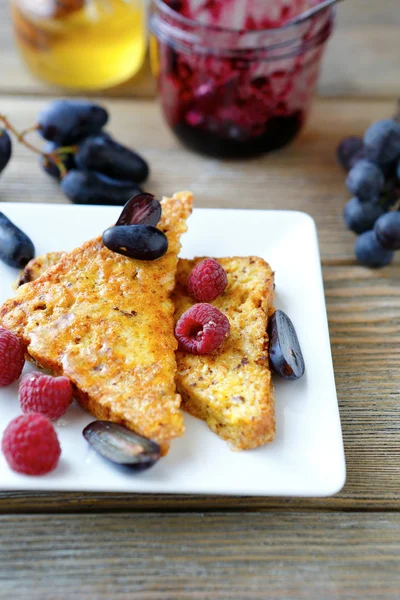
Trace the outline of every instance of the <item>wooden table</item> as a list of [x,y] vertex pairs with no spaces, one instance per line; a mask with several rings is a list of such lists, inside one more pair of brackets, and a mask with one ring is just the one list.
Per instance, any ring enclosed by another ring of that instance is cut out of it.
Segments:
[[[343,226],[341,215],[347,196],[343,173],[334,160],[336,143],[346,134],[363,132],[371,121],[392,114],[399,89],[400,51],[398,36],[400,13],[397,0],[353,0],[339,6],[338,27],[325,60],[318,99],[306,130],[294,144],[282,152],[240,164],[201,158],[184,150],[164,125],[151,94],[154,88],[146,70],[133,82],[100,97],[112,112],[111,130],[122,141],[139,149],[149,159],[153,170],[147,188],[157,194],[188,188],[195,191],[197,206],[301,209],[316,219],[319,234],[331,338],[347,462],[347,484],[333,499],[253,498],[103,494],[2,493],[0,497],[2,543],[0,549],[0,597],[25,597],[47,599],[87,598],[188,599],[352,598],[393,599],[400,596],[400,430],[399,426],[400,408],[400,263],[376,272],[357,266],[353,256],[353,237]],[[2,73],[0,84],[0,110],[22,126],[30,125],[46,97],[62,93],[33,80],[25,71],[13,49],[3,1],[0,11],[0,45]],[[35,157],[19,146],[0,182],[0,201],[65,202],[57,186],[38,169]]]

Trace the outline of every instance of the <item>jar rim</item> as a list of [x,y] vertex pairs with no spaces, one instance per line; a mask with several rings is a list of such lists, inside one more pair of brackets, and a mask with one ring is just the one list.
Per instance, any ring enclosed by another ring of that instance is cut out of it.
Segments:
[[236,29],[229,27],[225,27],[220,25],[208,24],[184,16],[173,9],[163,0],[151,0],[157,9],[178,22],[189,27],[198,27],[200,26],[208,31],[212,31],[222,33],[256,33],[263,34],[277,32],[290,31],[290,29],[294,29],[320,16],[330,13],[331,20],[333,19],[335,12],[335,8],[332,6],[328,6],[320,11],[317,15],[314,14],[307,16],[292,23],[288,23],[282,26],[277,27],[251,30]]
[[161,41],[181,52],[211,55],[236,59],[248,60],[251,52],[251,60],[269,61],[290,58],[288,57],[305,54],[311,50],[325,43],[332,31],[335,19],[335,11],[332,7],[328,7],[315,15],[290,27],[274,28],[259,30],[227,29],[193,20],[183,17],[171,8],[162,0],[151,0],[149,20],[150,31]]

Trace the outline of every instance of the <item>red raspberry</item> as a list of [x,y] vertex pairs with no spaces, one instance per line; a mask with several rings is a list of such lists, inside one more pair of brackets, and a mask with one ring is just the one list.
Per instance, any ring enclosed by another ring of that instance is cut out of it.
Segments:
[[176,325],[175,331],[175,335],[179,343],[180,350],[196,354],[208,354],[218,349],[229,334],[230,330],[230,324],[228,319],[224,314],[211,304],[201,303],[193,306],[183,313]]
[[22,410],[25,413],[40,413],[44,415],[49,419],[54,420],[60,418],[66,411],[72,402],[73,396],[73,389],[68,377],[54,377],[38,372],[32,372],[27,374],[21,379],[19,387],[19,397]]
[[60,444],[53,426],[49,420],[44,416],[40,414],[33,413],[28,415],[22,415],[12,420],[7,427],[3,435],[2,444],[2,450],[10,468],[17,472],[29,475],[40,475],[48,473],[56,468],[61,452]]
[[19,338],[12,332],[0,327],[0,387],[9,385],[15,381],[20,377],[25,361],[25,349],[23,344]]
[[224,291],[228,283],[227,274],[221,265],[214,259],[204,259],[194,267],[189,276],[188,283],[188,290],[190,295],[196,300],[200,302],[209,302],[213,300]]

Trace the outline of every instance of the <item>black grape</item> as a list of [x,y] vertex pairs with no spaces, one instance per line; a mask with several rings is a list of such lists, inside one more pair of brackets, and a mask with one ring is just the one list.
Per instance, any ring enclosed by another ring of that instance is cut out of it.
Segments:
[[379,218],[375,224],[374,230],[378,241],[381,246],[389,250],[400,250],[400,212],[389,212]]
[[98,133],[108,120],[108,112],[102,107],[87,101],[65,100],[57,100],[47,105],[39,114],[38,119],[38,130],[43,137],[60,145],[68,145],[73,144],[86,137]]
[[97,178],[101,181],[105,182],[106,184],[110,184],[114,186],[119,187],[126,189],[130,186],[139,189],[138,185],[135,181],[131,180],[119,180],[108,176],[96,171],[90,171],[94,173]]
[[35,256],[35,248],[30,238],[21,230],[9,220],[7,216],[0,212],[0,259],[8,265],[17,268],[22,268]]
[[[44,171],[51,176],[60,181],[60,172],[58,166],[52,161],[46,157],[42,156],[40,158],[40,164]],[[64,154],[60,154],[59,156],[63,164],[67,171],[75,168],[75,162],[73,153],[68,153]],[[44,148],[44,153],[49,153],[54,152],[57,148],[62,147],[52,142],[47,142]]]
[[0,128],[0,174],[8,163],[11,157],[12,151],[12,144],[11,139],[8,133],[5,129]]
[[386,165],[396,161],[400,156],[400,123],[390,119],[383,119],[371,125],[367,130],[364,136],[364,143],[366,155],[368,159],[380,165]]
[[132,180],[138,183],[142,182],[149,176],[149,167],[145,160],[135,152],[113,140],[109,135],[99,134],[101,135],[91,136],[84,140],[80,146],[76,156],[76,161],[79,168],[96,171],[115,179],[126,180]]
[[145,224],[136,224],[134,225],[122,225],[111,227],[104,232],[102,238],[104,245],[111,250],[128,257],[140,260],[152,261],[161,257],[168,251],[168,240],[165,234],[160,230],[153,226]]
[[124,186],[119,182],[105,181],[97,176],[96,173],[88,171],[80,171],[73,169],[61,180],[61,188],[65,194],[73,203],[78,204],[113,205],[124,205],[133,196],[143,191],[135,184],[129,182]]
[[390,264],[394,256],[394,252],[384,248],[381,245],[378,241],[374,231],[368,231],[361,234],[357,239],[355,245],[355,255],[361,265],[373,268],[380,268]]
[[155,226],[159,223],[162,214],[162,210],[160,202],[154,198],[153,194],[143,193],[130,198],[124,207],[117,221],[116,225],[128,225],[145,224]]
[[340,165],[347,171],[351,169],[358,160],[365,158],[363,141],[361,137],[355,136],[350,136],[343,139],[340,143],[337,148],[337,158]]
[[388,175],[386,178],[384,187],[381,194],[379,202],[387,209],[388,209],[395,205],[400,197],[400,185],[397,180],[396,176]]
[[379,167],[371,162],[366,160],[361,160],[356,162],[349,172],[346,180],[346,184],[350,192],[357,197],[363,202],[372,202],[377,201],[384,187],[385,181],[384,175]]
[[304,360],[296,331],[292,322],[286,313],[280,310],[276,310],[269,321],[268,331],[270,342],[270,362],[273,369],[277,374],[286,379],[295,380],[303,376],[305,369],[305,365]]
[[372,229],[377,219],[385,213],[385,209],[380,205],[375,203],[363,203],[357,198],[353,198],[347,202],[344,209],[343,217],[347,227],[355,233],[359,234]]

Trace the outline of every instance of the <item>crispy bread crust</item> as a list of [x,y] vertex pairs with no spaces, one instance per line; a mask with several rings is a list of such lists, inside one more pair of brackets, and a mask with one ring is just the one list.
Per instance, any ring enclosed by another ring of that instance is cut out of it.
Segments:
[[[258,257],[218,259],[228,274],[229,286],[225,294],[213,303],[229,316],[232,328],[232,334],[219,353],[208,357],[197,357],[177,352],[178,365],[177,386],[182,398],[182,408],[196,417],[206,421],[212,430],[226,440],[233,449],[240,450],[256,447],[272,440],[275,432],[274,407],[274,393],[268,365],[265,358],[268,341],[266,333],[268,315],[273,313],[273,274],[269,266]],[[176,318],[195,302],[187,296],[186,282],[191,270],[201,259],[195,261],[179,260],[176,287],[173,297],[176,307]],[[27,281],[40,276],[44,269],[59,261],[63,253],[51,253],[43,257],[35,258],[27,266],[21,279]],[[252,376],[262,382],[258,390],[258,408],[247,404],[254,401],[254,393],[248,401],[242,390],[250,389]],[[218,382],[221,377],[224,383],[221,403],[210,402],[209,390],[217,389],[217,397],[221,400]],[[108,412],[97,414],[98,418],[109,420]],[[81,403],[88,407],[91,400],[81,396]],[[226,381],[226,373],[233,370],[234,377]],[[243,404],[243,400],[238,398],[246,398],[238,415],[237,403]],[[232,385],[235,391],[229,395]],[[210,369],[213,377],[210,382]]]
[[[272,441],[275,435],[274,394],[269,366],[267,325],[268,317],[273,311],[273,273],[267,263],[258,257],[234,257],[217,259],[227,272],[228,284],[226,291],[211,303],[228,316],[231,326],[231,333],[220,349],[215,354],[198,356],[180,351],[176,353],[178,370],[176,380],[178,390],[182,397],[182,407],[191,414],[206,421],[211,430],[227,441],[232,450],[252,449]],[[173,296],[176,311],[175,320],[195,302],[187,293],[187,282],[190,271],[202,258],[192,260],[180,260],[178,264],[177,282]]]
[[40,277],[47,269],[57,264],[61,259],[65,252],[50,252],[46,254],[32,259],[25,267],[17,281],[15,282],[14,287],[16,289],[22,285],[33,281]]
[[99,237],[62,256],[58,263],[34,281],[20,287],[15,297],[7,301],[0,309],[0,324],[16,333],[25,343],[29,357],[39,365],[57,374],[66,374],[76,387],[80,404],[97,418],[116,422],[160,443],[165,449],[173,438],[180,436],[184,430],[183,416],[179,409],[181,398],[176,392],[174,380],[176,369],[175,355],[176,341],[173,332],[173,317],[174,307],[170,298],[174,285],[181,236],[187,229],[186,220],[192,210],[192,196],[188,191],[163,200],[163,215],[158,227],[166,233],[169,243],[168,254],[154,262],[137,261],[112,252],[105,247]]

